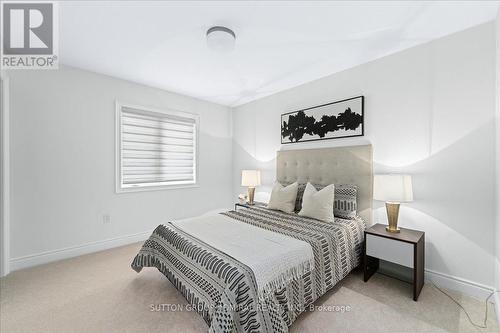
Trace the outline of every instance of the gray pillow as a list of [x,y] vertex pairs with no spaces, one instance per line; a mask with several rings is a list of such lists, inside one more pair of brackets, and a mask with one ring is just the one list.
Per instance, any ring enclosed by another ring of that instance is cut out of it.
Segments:
[[[335,217],[347,219],[355,219],[357,214],[357,186],[353,184],[338,184],[340,185],[335,185],[334,212]],[[298,186],[296,202],[295,203],[295,211],[297,212],[301,210],[302,204],[302,199],[306,185],[307,184],[299,184]],[[312,184],[318,191],[327,186],[325,185]],[[283,183],[284,186],[288,185],[288,183]]]

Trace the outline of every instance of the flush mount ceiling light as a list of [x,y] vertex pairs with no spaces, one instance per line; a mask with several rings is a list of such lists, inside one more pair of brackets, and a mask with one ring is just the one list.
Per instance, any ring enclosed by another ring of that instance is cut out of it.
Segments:
[[208,48],[212,50],[218,52],[223,53],[227,53],[233,50],[235,45],[236,36],[234,32],[230,29],[226,27],[220,26],[214,26],[207,30],[206,35]]

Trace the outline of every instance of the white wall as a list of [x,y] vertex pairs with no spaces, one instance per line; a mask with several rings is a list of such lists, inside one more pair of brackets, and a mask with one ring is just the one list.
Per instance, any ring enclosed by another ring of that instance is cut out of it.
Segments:
[[[64,67],[56,71],[10,71],[11,135],[11,259],[16,263],[17,258],[150,231],[160,224],[176,218],[193,216],[218,207],[231,205],[231,179],[227,175],[231,173],[231,109],[222,106],[113,78],[72,68]],[[199,163],[199,188],[194,188],[115,194],[115,100],[162,109],[168,108],[200,114]],[[111,223],[103,225],[102,214],[111,215]]]
[[[262,169],[264,186],[259,190],[269,188],[275,178],[275,155],[277,150],[351,145],[371,142],[374,148],[375,173],[406,172],[413,175],[415,201],[402,207],[400,218],[401,226],[424,230],[426,234],[426,268],[435,271],[488,286],[494,286],[493,258],[495,251],[495,201],[494,137],[495,97],[495,32],[493,23],[488,23],[321,79],[236,108],[233,117],[233,194],[245,191],[239,186],[240,170],[246,168]],[[331,140],[280,146],[280,114],[357,95],[365,95],[365,138]],[[380,203],[376,202],[375,221],[386,223],[385,211]]]

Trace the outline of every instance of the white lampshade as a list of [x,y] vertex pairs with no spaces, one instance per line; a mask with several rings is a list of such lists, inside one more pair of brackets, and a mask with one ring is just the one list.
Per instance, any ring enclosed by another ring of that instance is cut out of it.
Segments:
[[260,186],[261,184],[261,178],[260,171],[258,170],[242,170],[242,177],[241,186],[253,187]]
[[412,179],[410,175],[391,174],[387,175],[374,175],[374,199],[376,200],[390,202],[408,202],[413,201]]

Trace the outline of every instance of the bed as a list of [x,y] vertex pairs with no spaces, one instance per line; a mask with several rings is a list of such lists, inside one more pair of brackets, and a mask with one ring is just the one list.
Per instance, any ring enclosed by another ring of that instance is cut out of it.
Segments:
[[300,314],[354,269],[360,262],[365,225],[371,223],[372,171],[372,150],[370,145],[349,147],[318,149],[279,151],[277,155],[277,181],[324,184],[358,184],[358,217],[351,219],[335,218],[335,223],[328,223],[301,216],[268,209],[260,205],[249,208],[174,222],[158,226],[133,260],[131,267],[139,273],[143,267],[157,267],[184,296],[194,310],[200,314],[209,326],[209,332],[288,332],[288,328]]

